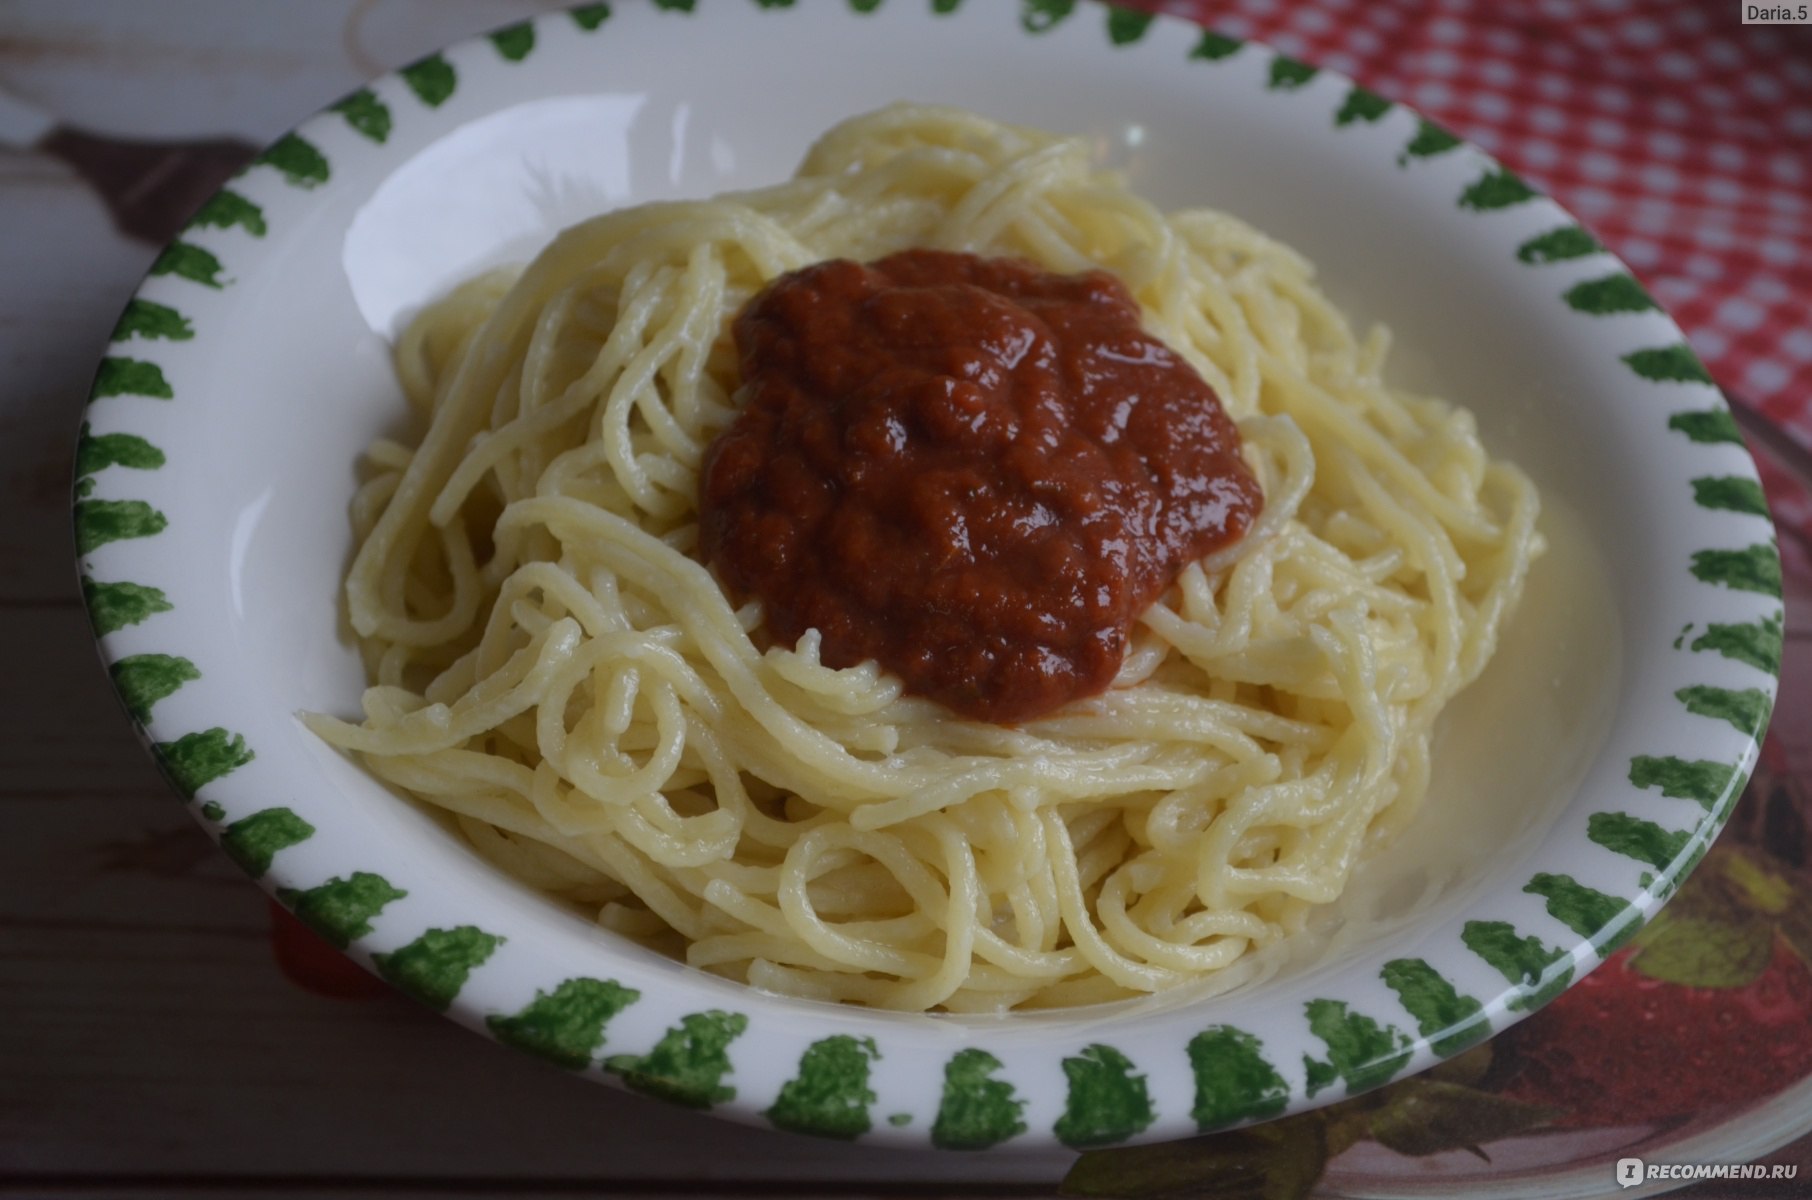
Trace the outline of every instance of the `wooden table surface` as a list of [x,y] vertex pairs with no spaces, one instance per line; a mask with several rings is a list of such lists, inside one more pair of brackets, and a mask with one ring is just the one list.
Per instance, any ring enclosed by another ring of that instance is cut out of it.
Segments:
[[[715,1121],[574,1078],[503,1050],[396,996],[340,1001],[300,990],[273,963],[266,903],[171,797],[122,716],[96,654],[76,590],[69,516],[70,458],[94,364],[121,307],[156,251],[116,233],[103,206],[69,169],[45,156],[0,150],[0,570],[0,659],[9,669],[0,704],[0,1196],[151,1197],[217,1195],[296,1198],[415,1195],[1024,1196],[1051,1195],[1070,1155],[965,1157],[831,1144]],[[329,98],[443,44],[553,5],[524,0],[0,0],[0,88],[82,127],[118,136],[234,135],[262,145]]]

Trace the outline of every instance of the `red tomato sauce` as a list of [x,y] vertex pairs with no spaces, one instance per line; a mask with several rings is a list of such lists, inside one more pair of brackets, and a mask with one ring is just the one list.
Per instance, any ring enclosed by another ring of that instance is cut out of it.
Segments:
[[840,668],[873,659],[921,694],[966,717],[1012,725],[1106,689],[1120,668],[1133,622],[1189,562],[1241,537],[1261,509],[1262,491],[1239,455],[1239,435],[1206,382],[1168,347],[1142,330],[1138,305],[1122,283],[1104,271],[1058,276],[1017,260],[913,249],[866,265],[835,259],[780,277],[749,303],[734,323],[746,407],[707,453],[700,489],[701,551],[733,593],[759,598],[771,639],[791,647],[808,628],[820,630],[822,662]]

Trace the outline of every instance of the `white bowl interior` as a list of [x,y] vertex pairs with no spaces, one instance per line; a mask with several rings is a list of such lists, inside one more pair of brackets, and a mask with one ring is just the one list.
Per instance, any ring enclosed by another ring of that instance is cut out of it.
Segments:
[[[1612,580],[1640,575],[1605,567],[1606,549],[1637,544],[1604,503],[1601,463],[1581,447],[1604,444],[1607,412],[1564,402],[1574,369],[1545,355],[1551,298],[1504,296],[1502,260],[1466,237],[1435,238],[1412,186],[1329,153],[1319,130],[1265,105],[1206,121],[1185,96],[1153,91],[1132,75],[1107,75],[1084,94],[1053,87],[1045,55],[992,60],[987,78],[957,55],[937,74],[907,82],[860,70],[822,70],[804,87],[764,93],[694,91],[651,62],[641,79],[614,79],[610,90],[528,99],[485,114],[390,164],[369,187],[341,191],[312,221],[322,236],[291,236],[281,260],[240,284],[236,316],[261,352],[214,362],[219,394],[260,397],[223,415],[219,435],[245,470],[222,463],[207,481],[230,557],[232,611],[220,614],[239,661],[265,679],[284,681],[261,713],[260,754],[297,753],[373,825],[372,837],[418,842],[437,873],[509,904],[543,904],[475,858],[455,836],[316,742],[287,715],[303,710],[353,713],[365,676],[336,613],[350,539],[345,513],[357,457],[370,438],[408,427],[385,341],[422,305],[479,270],[528,257],[560,227],[614,205],[763,185],[789,175],[830,112],[860,112],[900,98],[936,98],[1005,119],[1084,135],[1164,208],[1210,205],[1238,214],[1309,255],[1355,322],[1385,321],[1396,332],[1397,382],[1447,396],[1476,412],[1491,450],[1523,464],[1542,484],[1553,551],[1541,564],[1497,663],[1446,719],[1430,802],[1421,821],[1319,925],[1349,924],[1334,955],[1291,949],[1285,975],[1371,953],[1404,919],[1463,905],[1486,878],[1519,872],[1518,855],[1571,797],[1604,735],[1619,684]],[[687,70],[689,79],[735,65],[715,42]],[[1350,154],[1376,159],[1358,129]],[[298,324],[295,296],[318,300]],[[267,331],[288,327],[297,334],[271,346]],[[1446,848],[1438,870],[1426,861],[1430,847]]]

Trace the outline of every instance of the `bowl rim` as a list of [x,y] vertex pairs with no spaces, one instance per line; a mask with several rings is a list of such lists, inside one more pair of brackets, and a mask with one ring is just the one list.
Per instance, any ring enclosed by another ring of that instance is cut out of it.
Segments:
[[[1675,889],[1721,828],[1753,765],[1778,686],[1780,567],[1757,475],[1718,391],[1677,327],[1572,217],[1484,153],[1338,74],[1173,17],[1108,7],[1028,4],[1012,15],[1021,44],[1091,24],[1103,49],[1151,55],[1186,37],[1190,69],[1204,75],[1240,66],[1253,102],[1298,92],[1313,79],[1334,104],[1317,116],[1338,125],[1396,121],[1406,134],[1397,163],[1465,162],[1466,188],[1454,200],[1516,260],[1506,270],[1552,272],[1552,263],[1600,262],[1604,270],[1585,281],[1555,275],[1554,297],[1584,321],[1640,311],[1655,335],[1620,357],[1629,397],[1665,424],[1674,448],[1666,469],[1734,531],[1736,542],[1682,548],[1702,633],[1662,671],[1673,699],[1701,721],[1689,739],[1628,758],[1628,785],[1618,796],[1579,795],[1569,811],[1581,819],[1542,843],[1586,843],[1647,868],[1634,895],[1607,895],[1559,870],[1536,872],[1514,905],[1496,891],[1443,943],[1391,961],[1358,991],[1347,990],[1349,970],[1326,982],[1325,995],[1265,1025],[1223,1025],[1187,1010],[1104,1021],[1100,1009],[1041,1018],[1010,1032],[972,1019],[902,1018],[755,991],[684,968],[652,972],[625,962],[611,979],[511,957],[514,1007],[498,1003],[484,966],[524,918],[492,911],[372,934],[386,903],[432,884],[411,878],[406,855],[366,846],[327,876],[300,871],[285,852],[326,832],[303,800],[273,805],[235,773],[255,756],[225,709],[215,724],[180,723],[153,710],[157,702],[200,677],[185,656],[170,597],[181,593],[165,576],[143,582],[145,557],[123,548],[148,538],[170,541],[164,512],[142,499],[95,497],[96,477],[110,470],[109,492],[162,464],[133,413],[147,401],[172,400],[159,355],[173,341],[207,337],[181,310],[188,289],[223,286],[217,249],[240,277],[285,233],[264,214],[294,203],[296,192],[334,187],[331,151],[381,156],[392,122],[447,122],[440,105],[482,74],[521,71],[538,47],[570,42],[600,47],[598,27],[608,23],[614,52],[636,37],[684,39],[703,23],[691,0],[635,0],[552,11],[455,44],[371,82],[286,133],[208,202],[163,253],[126,307],[96,374],[76,459],[73,515],[83,599],[116,690],[143,743],[201,824],[241,868],[332,943],[415,998],[492,1038],[594,1077],[751,1124],[834,1137],[949,1149],[1072,1149],[1192,1135],[1309,1109],[1365,1091],[1458,1053],[1527,1015],[1622,945]],[[686,1013],[640,1055],[624,1053],[612,1021],[651,999],[672,1014]],[[971,37],[1006,6],[931,0],[894,19],[936,23]],[[744,0],[770,17],[868,20],[877,0],[794,7],[788,0]],[[1540,213],[1526,239],[1492,226],[1505,212]],[[836,1080],[834,1110],[796,1102],[818,1082]],[[586,1046],[548,1031],[574,1019],[598,1041]],[[173,634],[163,650],[146,651],[147,630]],[[674,1057],[683,1048],[705,1055],[688,1066]]]

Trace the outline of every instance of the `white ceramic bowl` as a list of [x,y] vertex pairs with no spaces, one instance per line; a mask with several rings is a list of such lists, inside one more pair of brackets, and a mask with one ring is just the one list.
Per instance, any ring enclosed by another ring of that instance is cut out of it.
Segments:
[[[1748,771],[1776,688],[1779,567],[1752,466],[1719,399],[1676,327],[1564,212],[1472,149],[1336,76],[1178,23],[1083,5],[890,0],[885,3],[631,2],[550,15],[453,48],[372,85],[300,126],[214,200],[153,268],[100,368],[80,460],[75,517],[91,613],[119,690],[173,781],[226,850],[316,928],[435,1009],[564,1065],[732,1117],[836,1136],[958,1147],[1084,1145],[1173,1137],[1323,1104],[1423,1067],[1505,1026],[1590,968],[1662,901],[1715,833]],[[401,411],[385,341],[412,309],[481,267],[527,255],[557,227],[607,206],[764,183],[788,174],[813,136],[842,117],[902,98],[961,104],[997,118],[1088,135],[1161,206],[1214,205],[1244,216],[1313,257],[1333,297],[1362,322],[1384,320],[1398,333],[1397,377],[1473,408],[1490,448],[1525,465],[1545,492],[1551,542],[1500,657],[1449,718],[1427,814],[1265,978],[1211,999],[1197,989],[1093,1010],[991,1019],[894,1015],[778,998],[707,975],[622,942],[490,869],[436,822],[305,733],[298,710],[354,711],[364,678],[338,613],[355,458]]]

